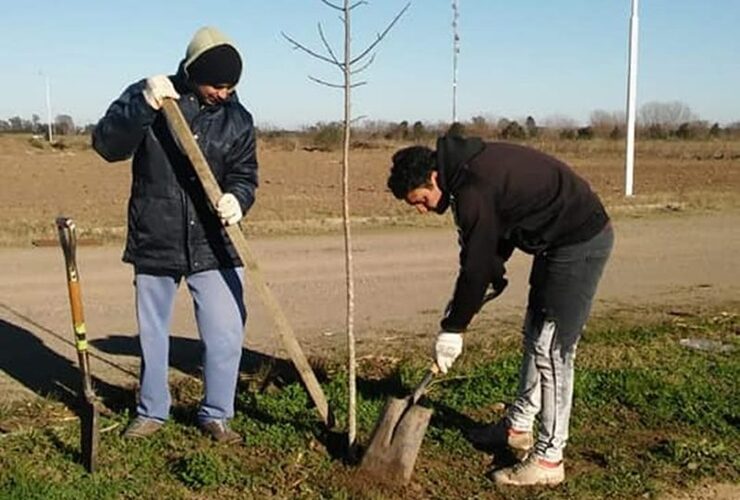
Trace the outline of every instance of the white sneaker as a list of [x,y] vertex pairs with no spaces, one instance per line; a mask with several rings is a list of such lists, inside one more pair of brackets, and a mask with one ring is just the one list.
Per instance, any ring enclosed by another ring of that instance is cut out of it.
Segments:
[[548,485],[553,486],[562,483],[565,478],[563,462],[560,462],[557,467],[549,467],[541,465],[538,458],[531,455],[525,460],[513,466],[496,471],[493,475],[493,479],[497,484],[522,486],[541,485]]

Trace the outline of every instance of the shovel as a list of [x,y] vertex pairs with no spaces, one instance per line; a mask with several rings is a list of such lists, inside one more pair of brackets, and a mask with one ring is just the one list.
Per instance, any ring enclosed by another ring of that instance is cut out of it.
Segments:
[[440,371],[435,363],[427,372],[423,379],[410,396],[402,399],[394,398],[389,399],[372,434],[371,440],[363,457],[359,471],[388,484],[406,484],[410,480],[415,462],[433,410],[416,404],[426,391],[427,387],[435,375]]
[[81,449],[83,464],[86,470],[91,473],[95,471],[96,467],[99,438],[98,410],[95,404],[95,395],[92,386],[86,336],[86,329],[83,312],[80,283],[76,260],[76,228],[73,220],[65,217],[58,217],[56,221],[60,242],[64,255],[67,281],[76,349],[82,378],[82,393],[80,399]]

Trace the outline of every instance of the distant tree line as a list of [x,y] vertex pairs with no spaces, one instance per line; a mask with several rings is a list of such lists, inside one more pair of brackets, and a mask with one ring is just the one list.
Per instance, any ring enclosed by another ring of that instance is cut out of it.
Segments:
[[[368,146],[371,141],[383,140],[417,142],[427,142],[452,128],[453,132],[490,139],[520,141],[539,138],[573,140],[589,140],[597,138],[618,140],[625,137],[626,121],[624,112],[611,112],[603,110],[596,110],[591,113],[588,125],[581,125],[569,118],[560,116],[550,117],[539,124],[532,115],[520,120],[505,118],[488,118],[481,115],[475,116],[466,122],[451,124],[442,122],[429,124],[418,120],[394,122],[367,120],[353,127],[354,147]],[[687,105],[679,101],[665,102],[654,102],[644,104],[637,113],[637,139],[659,139],[697,140],[727,138],[740,138],[740,120],[725,126],[703,120],[696,116]],[[277,129],[260,129],[260,137],[269,140],[276,140],[289,136],[298,136],[310,142],[313,148],[321,150],[333,150],[340,144],[343,136],[342,122],[320,122],[296,132]],[[16,116],[6,120],[0,119],[0,132],[46,135],[48,127],[35,113],[29,120]],[[60,113],[54,120],[52,132],[56,135],[89,134],[95,125],[77,126],[70,115]]]
[[[42,122],[38,114],[33,114],[30,120],[17,116],[11,117],[7,119],[0,119],[0,133],[28,133],[36,135],[48,135],[48,122]],[[67,114],[59,114],[55,118],[52,124],[53,135],[63,135],[61,136],[89,133],[94,125],[90,124],[83,127],[76,126],[72,117]]]

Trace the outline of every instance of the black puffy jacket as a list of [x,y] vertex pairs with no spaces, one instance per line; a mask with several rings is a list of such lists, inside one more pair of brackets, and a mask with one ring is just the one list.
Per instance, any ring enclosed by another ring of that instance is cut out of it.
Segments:
[[[189,161],[175,141],[163,113],[154,110],[146,102],[142,92],[146,84],[144,80],[131,85],[109,108],[93,131],[93,147],[102,157],[111,162],[129,159],[133,155],[131,192],[128,208],[128,233],[123,259],[141,270],[190,274],[198,271],[242,265],[218,218],[209,206],[201,186]],[[181,97],[177,101],[222,190],[235,194],[245,215],[254,202],[258,181],[254,126],[252,116],[239,102],[235,93],[223,104],[207,106],[201,104],[195,91],[188,83],[181,68],[178,73],[170,78]]]

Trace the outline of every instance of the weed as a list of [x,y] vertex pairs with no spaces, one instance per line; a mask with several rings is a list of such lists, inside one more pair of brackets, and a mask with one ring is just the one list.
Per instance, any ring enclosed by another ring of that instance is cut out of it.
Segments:
[[232,471],[216,456],[205,450],[198,450],[191,454],[185,456],[177,461],[174,468],[177,478],[187,486],[195,489],[199,489],[211,487],[222,484],[227,486],[235,481],[235,477]]

